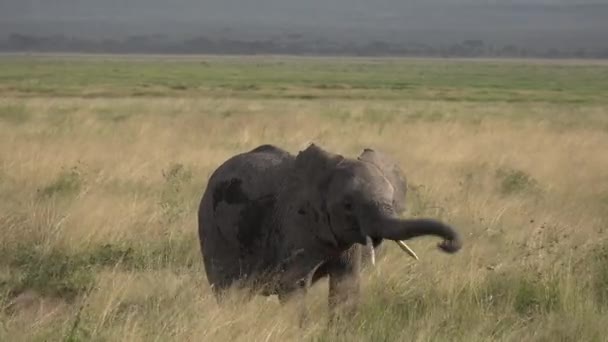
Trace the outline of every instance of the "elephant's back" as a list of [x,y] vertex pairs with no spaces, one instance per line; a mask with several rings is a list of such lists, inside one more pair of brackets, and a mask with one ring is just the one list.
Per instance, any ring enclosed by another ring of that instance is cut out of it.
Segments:
[[219,202],[236,203],[240,201],[252,200],[275,192],[293,162],[294,157],[288,153],[271,145],[263,145],[251,151],[234,156],[228,159],[213,172],[210,178],[205,192],[213,192],[212,197],[214,197],[213,205],[217,206]]

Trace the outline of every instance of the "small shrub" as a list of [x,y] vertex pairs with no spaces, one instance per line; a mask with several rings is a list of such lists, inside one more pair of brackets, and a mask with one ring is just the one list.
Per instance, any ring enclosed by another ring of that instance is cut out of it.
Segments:
[[131,247],[123,246],[119,246],[111,244],[106,244],[92,250],[86,257],[88,263],[92,265],[105,266],[114,266],[119,263],[132,264],[135,257],[134,258],[135,250]]
[[100,113],[99,118],[103,120],[105,120],[116,123],[127,121],[130,117],[130,115],[126,113],[109,112],[107,113],[103,112],[105,113]]
[[167,171],[163,171],[163,176],[165,180],[165,185],[161,194],[160,206],[163,212],[163,215],[169,223],[173,222],[180,218],[183,214],[187,212],[187,207],[183,193],[184,187],[191,183],[192,177],[192,172],[184,167],[182,164],[177,163],[171,165]]
[[173,84],[169,85],[169,88],[173,90],[179,90],[177,91],[187,90],[188,88],[188,86],[183,84]]
[[235,84],[228,87],[235,91],[250,91],[259,90],[260,88],[260,86],[256,84]]
[[171,165],[167,171],[163,171],[163,177],[168,184],[175,186],[180,186],[189,183],[192,178],[192,174],[191,171],[187,170],[183,164],[179,163],[176,163]]
[[504,275],[494,276],[488,279],[483,291],[483,303],[496,308],[512,307],[519,315],[526,316],[539,313],[554,311],[560,303],[560,295],[559,288],[555,282],[546,282],[539,279],[531,279],[523,275],[512,274],[508,276]]
[[78,168],[74,167],[68,171],[62,171],[57,177],[57,178],[48,185],[38,191],[42,197],[63,196],[72,195],[80,191],[83,184],[82,175]]
[[0,106],[0,121],[3,121],[14,124],[21,124],[29,120],[30,116],[29,112],[26,110],[25,106],[13,105],[9,105],[5,106]]
[[234,116],[235,112],[232,110],[228,109],[220,112],[220,116],[223,118],[229,118],[233,116]]
[[51,296],[63,298],[69,301],[74,299],[78,295],[88,289],[94,283],[94,275],[86,261],[76,256],[69,255],[54,249],[49,252],[43,252],[35,248],[25,248],[16,248],[11,259],[10,266],[15,267],[21,271],[21,277],[14,282],[12,292],[18,293],[27,289],[31,289],[45,296]]
[[91,289],[95,279],[94,275],[102,268],[113,268],[117,266],[125,270],[144,270],[169,268],[178,269],[185,267],[190,268],[196,266],[199,258],[197,246],[197,240],[187,236],[181,236],[171,239],[161,240],[152,244],[143,244],[139,246],[131,246],[124,244],[107,244],[95,247],[76,253],[67,253],[60,249],[53,248],[47,251],[35,245],[30,244],[17,246],[11,245],[0,245],[0,264],[5,265],[15,270],[6,278],[0,278],[0,304],[3,296],[18,294],[28,290],[33,290],[43,296],[56,297],[71,301],[80,295]]
[[603,245],[592,251],[592,256],[594,272],[593,283],[593,288],[596,299],[599,304],[604,307],[608,307],[608,245]]
[[523,278],[516,288],[514,307],[517,312],[522,315],[528,315],[534,313],[553,311],[558,305],[560,301],[560,294],[556,284],[550,283],[545,283],[538,281],[533,281]]
[[538,183],[529,175],[523,171],[514,169],[506,168],[497,169],[496,176],[499,181],[499,189],[500,193],[504,195],[508,195],[525,192],[533,192],[538,190]]
[[289,98],[303,100],[313,100],[318,99],[321,97],[317,95],[307,94],[296,94],[294,95],[289,95],[284,97]]

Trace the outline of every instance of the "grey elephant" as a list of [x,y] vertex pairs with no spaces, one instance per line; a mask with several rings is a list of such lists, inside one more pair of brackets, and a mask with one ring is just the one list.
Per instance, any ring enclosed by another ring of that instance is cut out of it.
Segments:
[[309,287],[322,278],[329,277],[329,305],[332,317],[338,308],[346,308],[351,312],[355,311],[358,301],[360,272],[363,264],[374,261],[375,252],[385,239],[397,242],[404,249],[415,256],[403,240],[433,234],[443,239],[439,246],[444,252],[455,253],[462,247],[461,238],[455,229],[441,222],[430,219],[403,219],[398,216],[405,211],[406,180],[401,169],[387,155],[367,148],[355,159],[328,152],[313,143],[295,156],[276,146],[264,145],[232,157],[219,166],[211,176],[200,203],[198,215],[198,231],[206,276],[219,303],[225,290],[233,286],[251,290],[251,294],[277,295],[282,304],[295,296],[304,295]]

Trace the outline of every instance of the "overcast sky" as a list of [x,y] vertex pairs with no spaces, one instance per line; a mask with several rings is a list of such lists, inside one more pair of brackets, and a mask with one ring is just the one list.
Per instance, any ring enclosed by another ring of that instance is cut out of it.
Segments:
[[491,39],[543,39],[544,33],[551,39],[573,40],[594,42],[608,35],[608,0],[0,0],[0,35],[12,32],[27,33],[58,33],[104,37],[113,37],[140,34],[164,34],[181,37],[203,35],[218,29],[236,36],[246,36],[255,33],[270,35],[279,32],[317,32],[320,36],[348,32],[378,38],[424,39],[421,35],[434,35],[433,39],[453,39],[455,34],[461,37]]

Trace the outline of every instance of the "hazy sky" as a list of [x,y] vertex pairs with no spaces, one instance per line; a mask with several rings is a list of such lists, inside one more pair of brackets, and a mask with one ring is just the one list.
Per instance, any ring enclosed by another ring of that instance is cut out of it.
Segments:
[[140,34],[164,34],[181,37],[203,35],[217,30],[237,36],[266,35],[288,32],[315,32],[319,35],[353,34],[391,40],[424,40],[426,35],[433,39],[458,39],[463,37],[504,40],[543,39],[544,35],[549,39],[555,39],[570,43],[574,40],[585,43],[608,37],[608,0],[316,0],[0,0],[0,35],[11,32],[28,33],[53,33],[105,37],[113,37]]
[[[138,15],[142,18],[151,16],[161,18],[186,19],[191,20],[201,16],[206,17],[213,15],[228,15],[236,17],[243,17],[249,14],[278,13],[293,14],[297,11],[316,12],[320,14],[329,11],[335,14],[342,12],[358,12],[367,13],[373,16],[386,11],[392,12],[420,8],[437,6],[447,8],[466,5],[500,6],[504,8],[514,5],[555,5],[608,4],[607,0],[377,0],[371,1],[361,0],[193,0],[42,0],[0,0],[0,18],[39,18],[43,19],[72,18],[108,18]],[[276,20],[281,18],[265,18],[269,20]]]

